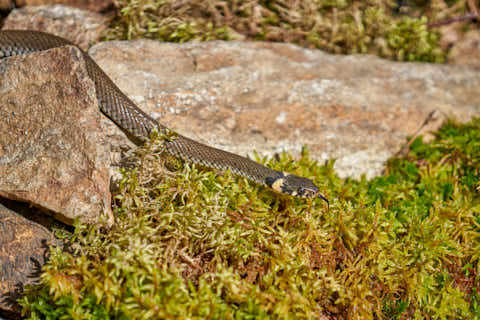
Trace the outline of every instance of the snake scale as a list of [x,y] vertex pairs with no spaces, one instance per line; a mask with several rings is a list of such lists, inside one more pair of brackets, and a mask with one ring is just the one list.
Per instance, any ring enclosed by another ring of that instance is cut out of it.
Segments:
[[[318,187],[309,179],[271,169],[247,158],[208,146],[178,134],[174,138],[166,140],[165,145],[166,151],[172,155],[191,162],[222,170],[230,170],[235,174],[245,177],[256,182],[270,187],[278,192],[299,197],[312,198],[317,197],[329,203],[327,199],[320,193]],[[160,124],[137,107],[112,81],[88,54],[79,48],[83,54],[88,74],[95,84],[97,97],[102,112],[120,127],[135,143],[140,144],[144,142],[153,130],[157,130],[160,134],[169,132],[168,128]],[[66,39],[46,33],[28,30],[5,30],[0,32],[0,59],[22,54],[30,53],[68,45],[76,46]]]

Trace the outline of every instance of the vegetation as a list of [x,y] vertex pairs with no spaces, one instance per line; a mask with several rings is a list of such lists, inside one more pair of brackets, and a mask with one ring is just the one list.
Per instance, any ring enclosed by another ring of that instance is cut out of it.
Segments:
[[[115,195],[117,224],[108,231],[101,226],[77,225],[73,234],[60,234],[72,245],[67,253],[53,249],[38,286],[28,287],[22,302],[24,316],[33,319],[178,319],[350,319],[480,319],[480,118],[465,124],[449,121],[437,133],[434,141],[425,144],[419,137],[412,143],[407,157],[390,159],[384,175],[371,180],[340,179],[333,170],[333,160],[321,165],[310,158],[306,149],[297,161],[285,153],[275,160],[258,159],[269,166],[313,179],[331,201],[329,210],[321,200],[297,199],[281,195],[241,178],[161,157],[162,139],[157,137],[131,156],[138,164],[134,170],[122,170],[123,178]],[[240,39],[289,42],[339,53],[373,53],[393,60],[443,62],[448,51],[440,45],[439,34],[427,26],[430,21],[444,19],[465,11],[467,1],[304,0],[242,1],[238,0],[184,1],[162,0],[116,0],[119,13],[107,34],[106,39],[151,38],[174,42]],[[408,4],[409,14],[402,14],[401,3]]]
[[40,286],[30,287],[22,301],[25,314],[31,318],[119,319],[185,318],[198,319],[312,319],[328,315],[346,319],[407,319],[480,319],[480,118],[463,125],[450,121],[437,132],[435,140],[427,144],[416,138],[407,157],[391,159],[384,176],[369,180],[338,179],[333,170],[333,161],[321,165],[310,159],[307,152],[296,162],[284,153],[277,161],[261,159],[272,167],[313,178],[331,200],[329,211],[321,200],[310,201],[283,196],[230,174],[220,175],[210,170],[167,161],[165,166],[159,155],[163,143],[157,138],[134,154],[139,164],[137,169],[123,171],[123,179],[115,196],[117,223],[108,233],[97,226],[78,225],[72,237],[73,253],[52,250],[51,261],[45,266]]
[[447,48],[440,45],[438,32],[427,27],[428,19],[436,21],[460,14],[468,9],[466,1],[396,1],[374,0],[359,1],[347,0],[276,0],[272,1],[258,0],[251,1],[235,0],[201,0],[185,1],[163,0],[114,0],[118,9],[118,14],[106,36],[107,39],[121,39],[150,38],[173,42],[240,39],[259,40],[296,43],[303,46],[322,49],[334,53],[368,53],[395,60],[408,61],[444,62],[447,54]]

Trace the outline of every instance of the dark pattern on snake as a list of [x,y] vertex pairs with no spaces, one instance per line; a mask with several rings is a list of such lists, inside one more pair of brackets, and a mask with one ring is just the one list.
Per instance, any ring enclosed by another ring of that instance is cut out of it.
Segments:
[[[300,197],[318,197],[328,202],[311,180],[291,174],[275,171],[247,158],[207,146],[181,135],[176,135],[176,137],[166,141],[165,146],[168,153],[188,161],[223,170],[229,169],[234,173],[270,187],[278,192]],[[97,97],[102,112],[120,127],[136,144],[141,144],[155,128],[160,134],[167,133],[169,129],[160,124],[137,107],[113,82],[86,52],[82,51],[86,64],[87,72],[95,84]],[[68,45],[75,45],[67,40],[47,33],[27,30],[5,30],[0,32],[0,59],[22,54],[30,53]]]

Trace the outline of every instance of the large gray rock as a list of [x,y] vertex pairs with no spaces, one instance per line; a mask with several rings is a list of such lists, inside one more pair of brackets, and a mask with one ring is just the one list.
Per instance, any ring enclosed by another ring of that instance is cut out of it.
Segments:
[[70,224],[77,218],[84,222],[91,223],[99,221],[100,214],[105,213],[109,218],[109,223],[113,222],[108,170],[110,150],[99,124],[100,115],[93,83],[88,76],[82,55],[78,49],[73,47],[66,47],[23,56],[0,60],[0,142],[0,197],[27,202],[37,207],[49,210],[61,221]]
[[[399,151],[407,136],[415,133],[433,109],[463,121],[480,112],[480,71],[466,67],[412,63],[399,63],[361,55],[348,56],[330,55],[318,50],[303,49],[291,44],[252,42],[219,42],[175,44],[142,40],[130,42],[110,42],[96,45],[90,51],[94,58],[119,86],[129,96],[144,110],[166,125],[185,135],[219,148],[243,155],[251,154],[252,149],[269,156],[283,150],[298,153],[304,144],[309,148],[313,157],[319,160],[337,158],[335,167],[340,175],[358,177],[363,173],[370,177],[380,173],[387,158]],[[115,135],[115,128],[110,124],[109,135]]]

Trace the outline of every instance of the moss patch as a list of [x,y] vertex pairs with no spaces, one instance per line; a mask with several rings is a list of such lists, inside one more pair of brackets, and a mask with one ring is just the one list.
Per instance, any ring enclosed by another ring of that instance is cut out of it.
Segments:
[[[217,40],[244,39],[294,43],[311,48],[319,48],[334,53],[368,53],[395,60],[414,61],[444,62],[448,50],[439,47],[439,34],[427,28],[427,15],[435,19],[449,17],[466,8],[466,2],[461,7],[451,2],[452,9],[445,4],[443,7],[435,4],[377,0],[359,1],[335,0],[307,0],[303,1],[289,0],[261,1],[223,0],[206,1],[200,0],[189,1],[157,0],[115,0],[118,12],[107,34],[106,39],[122,39],[149,38],[175,42]],[[405,8],[409,9],[408,14],[402,14]]]
[[385,175],[369,181],[338,178],[334,173],[332,160],[323,166],[310,159],[307,152],[297,161],[284,153],[277,161],[262,159],[269,166],[312,178],[332,201],[329,212],[321,200],[310,201],[283,196],[230,174],[220,175],[210,170],[182,165],[174,171],[167,170],[158,154],[162,147],[160,138],[136,151],[137,169],[124,172],[116,198],[117,225],[106,233],[101,227],[79,225],[71,236],[74,253],[53,252],[50,262],[45,266],[40,286],[30,287],[22,301],[25,315],[31,318],[118,319],[182,318],[213,319],[313,319],[328,315],[340,318],[364,319],[383,318],[480,319],[480,171],[480,118],[463,125],[450,121],[439,130],[434,141],[426,144],[419,138],[412,145],[408,157],[391,159]]

